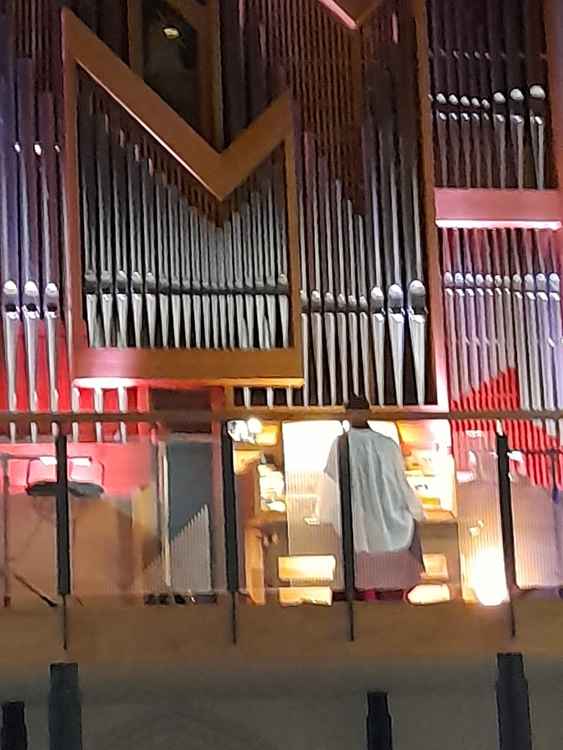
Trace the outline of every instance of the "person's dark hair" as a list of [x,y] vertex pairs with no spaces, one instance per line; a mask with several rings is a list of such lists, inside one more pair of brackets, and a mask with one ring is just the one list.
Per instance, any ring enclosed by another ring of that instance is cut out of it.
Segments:
[[[346,405],[346,409],[353,411],[369,411],[370,406],[369,403],[365,397],[356,395],[352,395]],[[362,418],[351,418],[350,420],[351,426],[356,428],[361,427],[367,427],[367,421]]]

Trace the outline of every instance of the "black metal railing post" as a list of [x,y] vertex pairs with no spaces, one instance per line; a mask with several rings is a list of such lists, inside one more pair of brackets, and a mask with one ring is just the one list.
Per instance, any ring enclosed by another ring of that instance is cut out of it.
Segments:
[[344,577],[345,594],[348,605],[349,631],[349,641],[355,641],[355,615],[354,611],[355,589],[355,569],[353,523],[351,489],[349,436],[345,431],[338,440],[338,468],[342,529],[342,542]]
[[238,636],[237,601],[239,586],[239,567],[237,521],[237,511],[233,447],[232,439],[228,431],[228,425],[224,422],[221,433],[223,492],[225,532],[227,588],[231,598],[231,631],[233,644],[237,644]]
[[63,605],[62,609],[63,627],[63,646],[66,651],[68,644],[67,609],[67,598],[71,592],[70,527],[70,513],[68,487],[68,466],[67,437],[59,431],[55,440],[57,469],[56,481],[56,538],[57,560],[57,587],[58,593],[62,598]]
[[498,482],[504,565],[509,599],[511,637],[516,637],[516,625],[513,601],[513,596],[517,589],[514,532],[514,525],[509,467],[509,449],[507,436],[503,434],[496,434],[496,448],[498,468]]

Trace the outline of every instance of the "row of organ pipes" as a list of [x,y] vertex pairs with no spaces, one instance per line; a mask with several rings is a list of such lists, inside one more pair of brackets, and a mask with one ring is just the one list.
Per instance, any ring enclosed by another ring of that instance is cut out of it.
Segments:
[[[427,382],[428,356],[428,301],[421,203],[422,199],[416,71],[416,45],[414,21],[405,2],[387,3],[375,15],[363,53],[365,62],[362,78],[364,117],[357,126],[357,164],[342,166],[342,142],[332,151],[326,143],[326,121],[334,106],[346,109],[345,94],[340,102],[331,102],[335,92],[353,86],[343,70],[336,68],[323,44],[332,44],[345,59],[345,45],[337,21],[329,30],[326,11],[313,3],[284,5],[266,0],[252,3],[239,17],[242,25],[237,34],[249,55],[254,51],[259,59],[251,66],[265,75],[258,89],[276,91],[276,85],[289,86],[301,105],[303,114],[298,127],[299,152],[297,162],[301,263],[301,308],[305,385],[293,393],[248,391],[239,393],[239,403],[335,406],[348,403],[352,396],[362,396],[373,406],[389,404],[422,404],[434,401],[433,385]],[[303,49],[294,56],[291,40],[295,25],[307,27],[320,46]],[[251,43],[254,34],[267,41],[262,46]],[[354,138],[348,133],[332,133],[333,138]],[[326,87],[318,100],[320,76]],[[359,184],[340,172],[356,174]],[[267,69],[277,73],[267,80]]]
[[6,382],[6,406],[11,412],[23,408],[18,396],[21,373],[17,370],[19,340],[23,329],[28,406],[31,411],[38,410],[38,366],[40,339],[45,339],[48,383],[48,409],[55,411],[59,408],[59,361],[61,356],[58,331],[61,314],[61,224],[60,153],[55,93],[53,89],[48,47],[57,37],[49,33],[53,26],[53,9],[42,5],[36,19],[37,27],[33,36],[12,3],[7,3],[0,13],[0,278]]
[[548,157],[551,143],[545,33],[541,2],[536,0],[474,0],[458,4],[454,13],[448,0],[429,0],[428,6],[435,148],[436,184],[442,187],[544,189],[551,187],[553,178]]
[[563,330],[560,285],[561,262],[553,230],[481,229],[442,229],[441,236],[443,267],[443,287],[451,401],[455,407],[468,410],[509,409],[536,410],[561,410],[563,406]]
[[89,342],[91,347],[126,347],[220,349],[267,349],[289,346],[289,303],[287,229],[283,160],[273,157],[260,167],[250,182],[237,190],[222,217],[195,204],[177,166],[108,103],[95,93],[93,83],[82,77],[79,108],[80,176],[84,289]]
[[[225,100],[232,101],[242,80],[247,112],[227,127],[231,139],[283,89],[290,88],[298,108],[297,155],[302,323],[305,385],[296,389],[237,389],[236,404],[339,406],[358,394],[374,405],[435,403],[429,337],[427,249],[422,203],[424,199],[414,18],[407,0],[389,0],[375,12],[360,33],[360,79],[352,80],[350,34],[315,0],[247,0],[244,11],[230,17],[241,45],[224,80]],[[222,205],[201,194],[179,165],[90,80],[81,74],[78,112],[83,310],[89,346],[197,349],[274,349],[290,345],[287,231],[283,159],[275,153]],[[550,187],[552,180],[545,39],[540,2],[476,0],[451,13],[445,0],[429,0],[428,7],[436,184],[455,187]],[[23,332],[29,409],[37,411],[37,355],[44,330],[51,411],[59,408],[62,230],[62,182],[56,75],[45,75],[39,47],[16,42],[14,3],[7,2],[0,16],[0,263],[8,409],[18,410],[17,342]],[[513,368],[517,373],[520,408],[562,408],[561,357],[560,259],[549,231],[440,229],[451,401],[465,408],[488,404],[474,399],[486,382]],[[351,90],[361,84],[361,117],[352,128]],[[103,409],[103,393],[97,392],[95,406]],[[119,408],[128,408],[124,389]],[[306,47],[296,49],[296,35]]]

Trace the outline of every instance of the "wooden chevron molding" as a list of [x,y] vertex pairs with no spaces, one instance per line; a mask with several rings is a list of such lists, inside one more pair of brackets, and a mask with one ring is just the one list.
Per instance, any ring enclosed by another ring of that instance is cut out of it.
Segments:
[[359,30],[381,3],[380,0],[319,0],[327,9],[345,25],[352,30]]

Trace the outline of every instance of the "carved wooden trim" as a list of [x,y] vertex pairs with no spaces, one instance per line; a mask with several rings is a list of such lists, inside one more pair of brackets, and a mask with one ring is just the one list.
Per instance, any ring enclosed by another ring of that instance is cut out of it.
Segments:
[[128,67],[66,7],[62,12],[63,20],[63,59],[66,68],[78,65],[122,107],[194,177],[211,193],[221,201],[248,178],[265,159],[280,145],[286,146],[293,138],[293,116],[289,94],[283,94],[261,115],[223,152],[217,152]]
[[319,0],[329,11],[345,25],[352,30],[357,31],[371,16],[377,9],[382,0]]
[[436,220],[440,227],[466,227],[470,228],[491,227],[500,227],[554,229],[560,228],[563,217],[561,212],[560,193],[556,190],[539,190],[493,189],[437,188],[435,192]]

